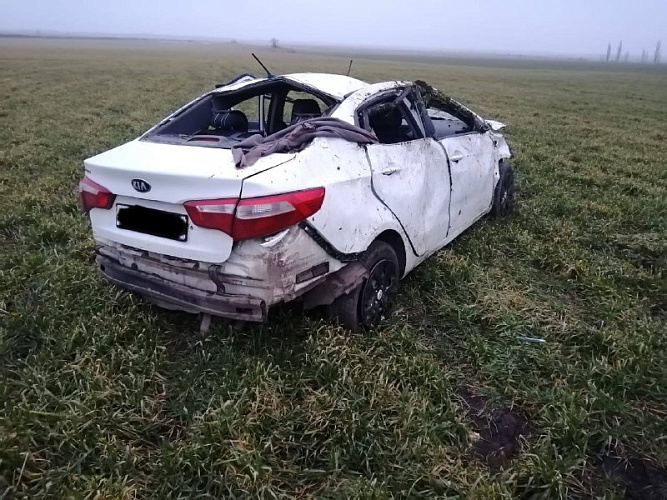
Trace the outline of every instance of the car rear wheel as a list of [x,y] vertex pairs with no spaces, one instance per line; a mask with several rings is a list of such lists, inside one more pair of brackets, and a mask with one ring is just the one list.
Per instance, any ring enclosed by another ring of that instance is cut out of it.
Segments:
[[514,209],[514,172],[512,166],[506,162],[502,162],[499,168],[500,176],[494,192],[493,206],[491,212],[492,216],[498,218],[510,215]]
[[350,292],[337,298],[330,307],[330,314],[333,320],[352,331],[358,331],[362,329],[370,330],[375,328],[390,315],[396,296],[400,277],[399,272],[399,263],[396,253],[389,244],[381,241],[375,241],[361,257],[361,262],[368,271],[368,275],[361,285]]

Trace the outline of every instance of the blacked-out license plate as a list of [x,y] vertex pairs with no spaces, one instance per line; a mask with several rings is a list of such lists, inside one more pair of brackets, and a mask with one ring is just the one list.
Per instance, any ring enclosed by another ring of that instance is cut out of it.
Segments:
[[127,205],[117,204],[117,227],[123,229],[151,235],[179,241],[187,241],[188,223],[188,217],[185,215],[149,208],[138,205]]

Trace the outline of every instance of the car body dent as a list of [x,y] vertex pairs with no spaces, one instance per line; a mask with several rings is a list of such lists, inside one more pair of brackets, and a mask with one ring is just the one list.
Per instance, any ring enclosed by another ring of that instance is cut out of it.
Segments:
[[181,203],[170,203],[144,199],[138,202],[137,198],[122,196],[116,196],[115,205],[111,210],[106,210],[95,208],[90,211],[90,216],[94,239],[99,243],[104,244],[117,243],[132,248],[137,248],[178,258],[200,261],[204,263],[220,263],[229,258],[234,243],[231,237],[223,232],[191,225],[189,229],[187,245],[179,241],[166,239],[148,234],[125,230],[117,227],[117,207],[125,205],[129,206],[138,204],[148,208],[187,216],[185,209]]
[[254,239],[236,243],[225,261],[218,264],[211,264],[195,260],[168,257],[161,253],[144,250],[110,241],[102,241],[97,248],[98,255],[119,263],[124,267],[149,276],[155,276],[205,295],[215,294],[239,297],[248,297],[268,305],[291,300],[307,291],[326,279],[325,275],[317,276],[312,279],[297,283],[296,276],[319,264],[326,263],[330,272],[336,272],[345,265],[330,256],[297,225],[281,233],[281,237],[266,247],[264,239]]
[[504,160],[511,158],[512,154],[511,149],[505,138],[502,134],[495,132],[491,132],[489,136],[493,139],[496,149],[496,153],[499,161]]
[[368,83],[349,76],[318,73],[297,73],[285,75],[285,79],[325,93],[339,100],[341,100],[351,93],[368,86]]
[[[372,173],[363,147],[340,139],[327,139],[317,138],[289,164],[283,164],[246,179],[243,184],[243,196],[248,198],[285,192],[292,190],[296,182],[305,189],[324,186],[326,190],[323,207],[307,220],[337,251],[346,254],[363,252],[378,235],[387,230],[395,230],[405,239],[405,234],[398,220],[382,201],[375,197],[372,192]],[[358,207],[365,207],[362,212]]]
[[299,86],[323,93],[339,101],[349,94],[369,85],[365,82],[348,76],[341,75],[320,73],[295,73],[290,74],[245,80],[222,86],[213,91],[213,93],[224,93],[239,90],[246,87],[250,87],[264,82],[280,80],[293,83]]
[[291,83],[298,87],[326,95],[338,102],[342,101],[350,94],[368,86],[368,83],[348,76],[322,73],[296,73],[283,75],[258,78],[254,78],[250,74],[248,78],[234,79],[231,83],[222,85],[194,99],[181,107],[151,127],[137,139],[141,140],[149,136],[158,128],[176,117],[194,104],[212,94],[223,94],[237,91],[273,81],[283,81]]
[[332,117],[354,124],[356,120],[356,112],[359,107],[368,100],[373,98],[381,92],[402,88],[411,85],[411,82],[401,81],[387,81],[368,85],[357,90],[345,98],[345,99],[332,114]]
[[[432,247],[437,246],[447,239],[449,222],[450,178],[446,153],[438,142],[429,138],[404,143],[367,145],[367,154],[371,165],[374,193],[392,212],[407,234],[415,255],[423,255]],[[420,196],[413,195],[420,192]]]
[[486,213],[490,209],[494,191],[499,175],[497,158],[492,139],[487,132],[482,133],[474,132],[466,134],[447,137],[439,141],[446,150],[450,161],[451,186],[450,213],[450,233],[457,235],[472,224],[479,214]]

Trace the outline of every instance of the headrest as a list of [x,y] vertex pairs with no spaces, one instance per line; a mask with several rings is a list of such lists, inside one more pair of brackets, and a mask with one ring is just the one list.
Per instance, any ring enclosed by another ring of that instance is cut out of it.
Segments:
[[321,115],[321,111],[319,105],[316,100],[312,99],[297,99],[292,103],[292,107],[291,124],[295,123],[298,119],[303,118],[313,118]]
[[248,120],[245,114],[238,110],[221,110],[219,111],[214,111],[211,118],[211,126],[216,129],[229,130],[239,132],[248,132]]
[[388,108],[383,108],[372,114],[369,118],[370,126],[374,131],[395,130],[399,128],[403,119],[401,112],[396,106],[392,106]]

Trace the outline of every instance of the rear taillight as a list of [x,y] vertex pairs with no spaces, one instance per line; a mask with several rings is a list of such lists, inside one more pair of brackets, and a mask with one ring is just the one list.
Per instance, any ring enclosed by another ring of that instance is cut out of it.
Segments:
[[238,199],[221,199],[217,200],[205,200],[189,201],[184,204],[185,208],[193,223],[200,227],[220,230],[230,235],[232,234],[234,215]]
[[81,205],[84,211],[87,212],[94,208],[110,209],[113,205],[115,195],[102,186],[89,179],[88,177],[84,177],[79,184],[79,189]]
[[243,240],[275,233],[306,219],[318,211],[321,207],[324,199],[325,189],[320,188],[306,190],[264,197],[237,200],[233,199],[190,201],[185,203],[185,207],[193,223],[201,227],[220,230],[232,236],[234,240]]
[[241,240],[274,233],[304,220],[318,211],[322,205],[325,191],[323,187],[309,190],[265,197],[240,200],[236,210],[233,232],[234,239]]

